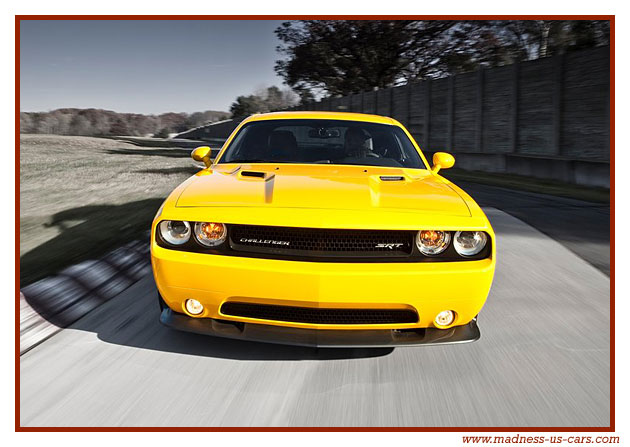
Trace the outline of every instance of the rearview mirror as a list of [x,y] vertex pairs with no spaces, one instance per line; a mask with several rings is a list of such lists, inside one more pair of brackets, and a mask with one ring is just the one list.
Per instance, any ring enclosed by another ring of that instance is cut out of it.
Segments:
[[202,162],[207,166],[205,167],[210,167],[212,163],[211,154],[211,148],[208,146],[200,146],[195,149],[191,152],[191,156],[195,161]]
[[308,138],[319,138],[323,139],[332,138],[336,138],[340,137],[340,131],[337,129],[319,128],[317,129],[310,129],[308,133]]
[[455,158],[451,154],[444,152],[436,152],[433,156],[433,166],[431,169],[433,173],[437,174],[440,169],[446,169],[450,168],[455,164]]

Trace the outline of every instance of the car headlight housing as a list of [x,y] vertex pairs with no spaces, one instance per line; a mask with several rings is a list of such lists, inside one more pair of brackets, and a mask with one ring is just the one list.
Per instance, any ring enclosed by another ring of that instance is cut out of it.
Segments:
[[184,244],[190,240],[191,234],[191,228],[189,223],[185,221],[174,221],[167,220],[160,222],[159,227],[160,236],[163,240],[172,245],[180,245]]
[[445,251],[448,247],[451,240],[451,235],[449,232],[437,230],[420,230],[416,236],[416,244],[421,253],[425,255],[437,255]]
[[485,232],[477,231],[457,231],[454,236],[454,247],[458,254],[465,257],[473,256],[481,252],[486,245],[488,238]]
[[212,247],[220,245],[226,240],[227,234],[227,229],[225,224],[213,222],[196,222],[194,228],[195,236],[198,242],[203,245],[208,247]]

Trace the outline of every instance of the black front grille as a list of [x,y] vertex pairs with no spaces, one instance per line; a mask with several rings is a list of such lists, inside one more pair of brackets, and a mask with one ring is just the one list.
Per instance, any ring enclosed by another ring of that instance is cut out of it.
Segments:
[[235,302],[227,302],[222,305],[220,310],[223,315],[250,318],[289,322],[317,324],[359,325],[364,324],[394,324],[415,323],[419,320],[416,311],[405,309],[351,309],[317,308],[272,305]]
[[243,225],[230,225],[230,246],[237,251],[243,251],[311,257],[404,257],[412,254],[414,231],[362,230],[324,229]]

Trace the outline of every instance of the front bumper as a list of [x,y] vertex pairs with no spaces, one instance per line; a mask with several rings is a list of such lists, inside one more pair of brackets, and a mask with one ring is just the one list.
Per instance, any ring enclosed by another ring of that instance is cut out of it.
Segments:
[[176,313],[167,307],[162,310],[160,318],[161,323],[173,329],[207,335],[229,338],[279,344],[314,347],[334,347],[343,348],[366,347],[385,347],[446,344],[473,342],[480,338],[480,332],[475,318],[465,325],[453,327],[449,329],[423,328],[399,330],[383,329],[329,330],[312,329],[249,323],[238,323],[207,318],[193,318],[184,314]]
[[[201,302],[206,310],[197,319],[213,319],[305,329],[354,331],[433,328],[433,320],[440,311],[451,309],[457,314],[454,326],[465,326],[480,312],[488,295],[494,272],[494,259],[490,258],[478,261],[427,263],[324,263],[261,259],[182,252],[163,248],[152,244],[152,265],[157,288],[167,307],[180,314],[186,313],[183,303],[190,297]],[[222,313],[221,308],[224,303],[233,301],[270,305],[323,308],[412,309],[417,312],[419,319],[417,323],[354,325],[321,325],[240,317]]]

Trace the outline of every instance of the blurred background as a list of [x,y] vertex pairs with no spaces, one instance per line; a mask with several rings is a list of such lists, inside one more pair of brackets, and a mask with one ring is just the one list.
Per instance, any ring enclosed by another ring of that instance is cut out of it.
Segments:
[[[27,20],[20,21],[20,285],[22,290],[21,341],[35,334],[35,341],[22,348],[22,423],[29,425],[257,425],[604,426],[609,425],[610,181],[610,20],[531,20],[448,20],[245,20],[241,21]],[[201,168],[189,158],[191,148],[209,144],[216,154],[235,127],[250,114],[282,110],[313,110],[370,113],[391,116],[407,127],[429,160],[436,150],[455,154],[456,167],[439,173],[463,188],[485,209],[497,233],[499,250],[495,283],[480,322],[483,339],[470,347],[415,350],[313,350],[227,341],[173,332],[159,326],[147,250],[147,232],[155,212],[172,189]],[[232,386],[217,394],[198,390],[162,386],[188,378],[192,384],[199,374],[221,378]],[[68,325],[79,330],[51,337]],[[172,407],[180,409],[167,415],[159,409]]]

